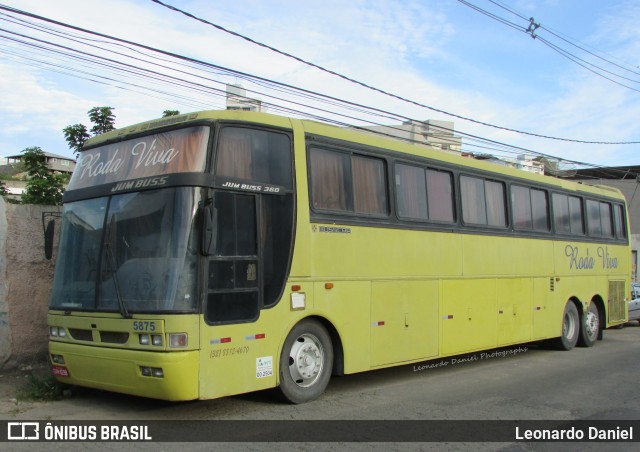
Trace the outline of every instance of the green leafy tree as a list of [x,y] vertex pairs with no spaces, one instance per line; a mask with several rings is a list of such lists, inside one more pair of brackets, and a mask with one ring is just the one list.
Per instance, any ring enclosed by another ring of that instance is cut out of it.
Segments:
[[162,114],[162,117],[166,117],[179,115],[181,113],[177,110],[164,110]]
[[63,129],[63,133],[70,149],[74,151],[77,155],[81,151],[84,144],[90,137],[110,131],[115,129],[115,116],[113,112],[114,108],[106,106],[104,107],[92,107],[87,113],[89,118],[93,125],[90,130],[91,134],[89,134],[89,129],[85,125],[80,123],[68,126]]
[[104,106],[106,107],[94,107],[88,111],[89,120],[95,125],[91,128],[92,135],[96,135],[108,132],[115,129],[115,116],[112,107]]
[[62,195],[64,191],[63,184],[63,176],[56,175],[51,172],[47,166],[45,155],[41,148],[37,147],[30,147],[23,150],[23,161],[29,178],[27,182],[26,190],[22,196],[22,204],[60,205],[62,202]]
[[63,129],[63,133],[68,144],[70,149],[74,151],[76,154],[80,152],[86,140],[90,138],[90,136],[85,125],[78,123],[79,124],[70,125]]
[[0,182],[0,196],[4,196],[8,195],[8,191],[5,184],[1,179]]

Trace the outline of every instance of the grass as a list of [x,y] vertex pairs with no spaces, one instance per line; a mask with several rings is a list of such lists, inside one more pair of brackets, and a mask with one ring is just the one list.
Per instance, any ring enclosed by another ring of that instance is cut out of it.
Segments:
[[17,400],[22,401],[53,401],[63,399],[65,386],[60,383],[51,375],[38,376],[31,374],[27,374],[27,381],[25,385],[17,391]]

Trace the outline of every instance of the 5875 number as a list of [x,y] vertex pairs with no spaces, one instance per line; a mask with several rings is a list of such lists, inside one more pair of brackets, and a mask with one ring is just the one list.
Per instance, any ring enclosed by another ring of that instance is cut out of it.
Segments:
[[152,331],[150,332],[156,331],[156,325],[154,321],[133,321],[133,330],[136,331]]

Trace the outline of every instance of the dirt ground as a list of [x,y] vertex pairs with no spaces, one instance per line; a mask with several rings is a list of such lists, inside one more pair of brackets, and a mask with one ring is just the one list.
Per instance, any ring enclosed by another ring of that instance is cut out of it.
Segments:
[[47,402],[36,402],[18,401],[20,390],[28,386],[29,378],[29,374],[39,378],[43,378],[49,374],[49,369],[47,364],[42,362],[37,363],[23,364],[17,368],[6,370],[0,370],[0,418],[5,419],[13,419],[21,412],[29,411],[39,404],[43,404]]

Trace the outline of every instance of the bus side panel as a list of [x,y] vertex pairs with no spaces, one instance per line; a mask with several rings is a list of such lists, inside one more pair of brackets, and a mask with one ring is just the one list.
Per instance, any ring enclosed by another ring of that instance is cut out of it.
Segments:
[[529,341],[532,337],[533,311],[531,307],[533,282],[531,278],[520,278],[516,279],[505,279],[497,280],[497,296],[498,336],[497,341],[499,346],[507,345]]
[[370,332],[371,324],[370,309],[371,283],[367,281],[334,281],[333,286],[327,285],[323,282],[314,283],[314,307],[313,312],[330,321],[335,327],[341,339],[344,353],[344,373],[352,373],[364,371],[370,369]]
[[483,279],[449,280],[442,282],[443,289],[442,304],[440,311],[440,318],[442,334],[441,345],[441,355],[450,355],[496,347],[497,336],[496,332],[497,328],[496,279]]
[[533,297],[531,310],[533,318],[533,329],[532,340],[557,337],[561,334],[562,313],[557,306],[561,304],[564,310],[564,302],[557,301],[558,296],[554,294],[555,288],[555,278],[551,277],[545,278],[533,278]]
[[200,384],[200,398],[204,400],[269,388],[276,386],[277,364],[282,332],[278,325],[276,309],[260,311],[260,322],[226,325],[209,325],[203,319],[201,325]]
[[371,320],[371,366],[377,366],[419,359],[425,359],[436,356],[438,352],[439,327],[438,322],[438,306],[439,294],[437,281],[378,281],[372,283]]

